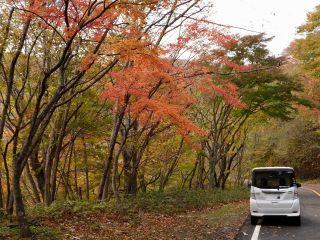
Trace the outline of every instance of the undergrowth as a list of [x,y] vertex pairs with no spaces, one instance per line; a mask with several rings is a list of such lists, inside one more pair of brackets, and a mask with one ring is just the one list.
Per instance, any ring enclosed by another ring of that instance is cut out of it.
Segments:
[[[95,213],[102,212],[110,213],[127,218],[131,225],[135,221],[139,222],[140,220],[137,213],[144,212],[159,214],[173,214],[189,210],[198,209],[202,209],[206,207],[213,207],[217,206],[222,211],[224,204],[241,201],[248,198],[248,189],[242,188],[220,191],[172,189],[164,192],[152,191],[145,193],[140,193],[135,197],[123,197],[120,203],[116,203],[114,199],[105,202],[71,201],[55,201],[50,207],[46,207],[42,204],[27,207],[27,216],[30,221],[34,220],[41,224],[34,226],[32,224],[31,228],[33,235],[32,239],[60,239],[63,233],[57,228],[52,225],[47,225],[48,222],[53,222],[66,216],[75,214],[85,218],[87,214],[89,216]],[[0,218],[0,239],[19,239],[19,227],[7,227],[7,223],[15,220],[2,215]],[[207,219],[214,218],[206,215],[200,216],[195,215],[194,218]]]
[[134,212],[142,211],[162,213],[170,214],[187,210],[193,208],[201,208],[218,204],[222,204],[242,200],[248,198],[248,190],[244,188],[239,188],[237,189],[220,191],[196,190],[187,190],[183,189],[166,191],[166,192],[151,191],[146,193],[141,193],[134,197],[126,197],[122,198],[120,203],[116,203],[113,199],[111,201],[103,202],[73,201],[54,202],[50,207],[46,207],[42,204],[39,204],[28,209],[28,215],[39,218],[46,217],[59,217],[64,214],[69,214],[78,213],[85,214],[86,212],[103,211],[111,212],[121,214],[136,213]]

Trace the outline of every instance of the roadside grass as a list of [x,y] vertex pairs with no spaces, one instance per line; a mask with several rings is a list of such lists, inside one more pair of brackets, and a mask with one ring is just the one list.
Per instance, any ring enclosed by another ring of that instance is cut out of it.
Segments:
[[[216,239],[223,240],[230,239],[234,240],[240,228],[247,217],[248,213],[248,206],[247,201],[240,201],[236,202],[229,203],[222,205],[217,208],[209,208],[203,211],[197,211],[192,213],[189,217],[193,219],[193,222],[205,222],[207,228],[202,233],[202,239]],[[185,236],[179,239],[185,239]]]
[[136,213],[140,211],[152,212],[170,214],[179,212],[194,208],[198,209],[218,204],[223,204],[242,200],[248,198],[248,190],[245,188],[239,188],[222,191],[194,190],[177,189],[164,192],[153,191],[138,194],[135,198],[133,197],[122,198],[121,202],[117,203],[113,200],[106,202],[69,201],[60,202],[58,201],[54,202],[50,207],[45,207],[42,203],[28,209],[28,215],[38,218],[51,216],[52,217],[59,217],[64,214],[82,213],[103,211],[126,215],[132,213]]
[[[32,239],[37,239],[41,240],[48,239],[69,239],[70,235],[76,237],[75,239],[125,239],[159,239],[159,235],[163,239],[168,239],[174,236],[178,239],[205,239],[212,234],[219,234],[225,236],[234,234],[241,219],[245,219],[243,214],[247,211],[248,188],[239,188],[221,191],[214,191],[175,189],[169,190],[165,192],[151,192],[138,194],[135,198],[131,197],[123,198],[121,203],[117,203],[113,200],[106,202],[69,201],[63,202],[56,201],[49,207],[39,204],[35,206],[27,208],[27,214],[29,218],[35,220],[37,226],[32,226],[31,229],[34,235]],[[7,226],[8,219],[3,216],[0,220],[0,239],[19,239],[19,229],[16,227],[11,228]],[[228,232],[224,234],[225,226],[230,226]],[[101,236],[108,236],[111,238],[104,238]]]
[[246,203],[241,204],[234,204],[230,203],[232,204],[227,204],[222,206],[214,211],[212,211],[204,213],[195,213],[195,217],[197,218],[204,219],[208,220],[209,223],[216,226],[225,226],[233,225],[237,223],[239,223],[239,217],[244,216],[242,215],[247,215],[248,211],[248,207],[245,207]]

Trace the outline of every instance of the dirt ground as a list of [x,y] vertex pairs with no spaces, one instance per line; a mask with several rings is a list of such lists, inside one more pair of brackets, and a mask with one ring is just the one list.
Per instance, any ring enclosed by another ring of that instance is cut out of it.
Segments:
[[43,222],[45,225],[58,230],[59,234],[55,239],[71,239],[75,240],[100,239],[178,239],[217,239],[221,240],[234,239],[239,229],[246,217],[248,212],[247,202],[241,202],[231,203],[199,210],[190,210],[182,213],[169,215],[143,212],[133,213],[125,215],[108,214],[103,212],[97,213],[86,213],[67,215],[55,220],[48,219]]

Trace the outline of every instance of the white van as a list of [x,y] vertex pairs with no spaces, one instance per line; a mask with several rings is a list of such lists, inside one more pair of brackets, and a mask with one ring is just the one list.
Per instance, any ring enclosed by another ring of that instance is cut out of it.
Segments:
[[259,217],[268,216],[286,216],[292,218],[296,225],[300,225],[301,221],[300,210],[300,202],[297,189],[302,184],[296,183],[294,169],[290,167],[261,167],[252,169],[251,195],[250,198],[250,204],[251,224],[255,225]]

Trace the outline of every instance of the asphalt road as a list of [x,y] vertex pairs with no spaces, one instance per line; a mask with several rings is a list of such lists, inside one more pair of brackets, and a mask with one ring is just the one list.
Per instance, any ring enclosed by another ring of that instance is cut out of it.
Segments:
[[[295,226],[293,222],[286,218],[273,217],[268,218],[264,218],[257,223],[261,226],[252,226],[250,223],[250,218],[248,218],[245,223],[242,227],[236,239],[239,240],[290,240],[294,239],[301,240],[320,240],[320,196],[316,193],[320,193],[320,186],[316,185],[303,186],[303,187],[299,189],[300,200],[301,206],[301,226]],[[257,236],[257,231],[259,233]],[[315,190],[316,192],[311,191]]]

